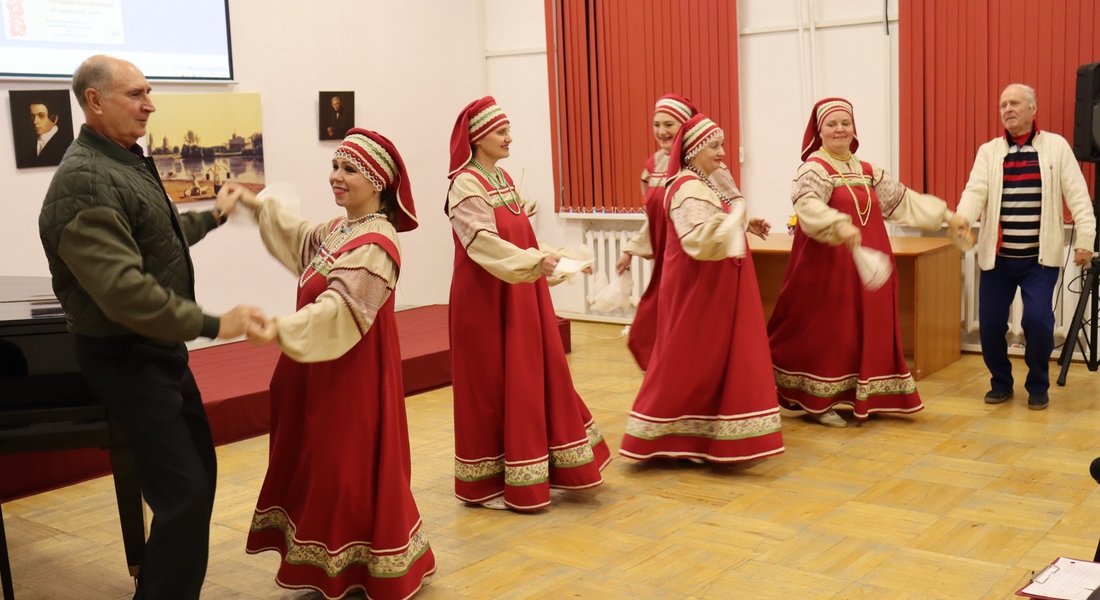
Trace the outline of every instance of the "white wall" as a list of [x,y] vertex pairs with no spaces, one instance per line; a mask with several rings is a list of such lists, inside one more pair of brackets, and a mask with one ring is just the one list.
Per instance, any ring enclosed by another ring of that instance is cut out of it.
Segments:
[[[336,143],[317,141],[317,99],[319,90],[355,90],[357,125],[376,130],[393,140],[407,162],[421,224],[417,231],[401,235],[403,267],[396,300],[398,307],[447,302],[453,252],[450,228],[442,209],[446,195],[449,133],[460,107],[481,94],[483,61],[479,50],[477,0],[406,0],[402,2],[347,0],[307,3],[292,0],[230,0],[236,85],[153,83],[154,92],[261,93],[267,182],[292,182],[301,194],[303,215],[318,221],[339,215],[326,181]],[[193,248],[199,302],[216,314],[241,301],[256,304],[276,315],[294,310],[294,279],[267,255],[253,228],[228,226],[212,234]],[[37,233],[37,215],[54,168],[15,169],[9,125],[2,122],[0,140],[0,255],[11,258],[0,263],[0,275],[49,275]],[[7,89],[66,88],[67,82],[4,82],[0,82],[4,122],[10,118]],[[84,122],[74,99],[75,122]],[[155,113],[149,126],[156,131]]]
[[[544,2],[540,0],[480,0],[483,2],[486,93],[494,96],[511,121],[513,140],[510,157],[501,164],[519,185],[522,179],[521,195],[526,199],[538,201],[539,210],[533,220],[538,239],[551,245],[577,247],[581,245],[582,221],[566,219],[554,212],[555,198],[553,184],[547,57],[545,47],[546,36]],[[583,288],[578,279],[572,282],[551,288],[557,312],[584,313]]]
[[853,103],[861,159],[873,162],[896,174],[898,146],[897,0],[889,0],[889,36],[883,23],[883,4],[881,0],[739,0],[740,52],[740,92],[742,116],[742,145],[746,154],[742,167],[741,189],[750,203],[750,211],[770,220],[775,230],[782,232],[792,211],[789,186],[799,165],[802,139],[813,103],[822,98],[840,95]]
[[[555,245],[581,246],[585,222],[555,214],[553,186],[543,0],[331,0],[322,4],[289,0],[230,0],[236,85],[155,84],[155,92],[259,92],[262,98],[267,181],[291,181],[303,196],[303,214],[318,221],[336,215],[326,179],[334,143],[316,141],[317,91],[349,88],[356,91],[357,125],[381,131],[395,142],[409,165],[421,227],[402,237],[404,266],[396,300],[399,307],[447,302],[453,250],[448,222],[441,210],[446,194],[449,133],[460,107],[483,94],[493,94],[511,118],[514,136],[511,157],[502,164],[521,183],[523,197],[540,201],[541,209],[533,221],[539,238]],[[790,212],[789,189],[810,107],[817,98],[838,94],[854,102],[861,145],[860,156],[897,172],[897,23],[891,20],[891,36],[884,35],[880,0],[739,0],[743,163],[741,185],[753,212],[768,218],[779,233]],[[226,227],[194,247],[199,299],[212,312],[222,312],[238,302],[252,302],[278,315],[293,309],[293,279],[268,258],[252,229]],[[53,168],[16,170],[7,123],[0,125],[0,255],[19,258],[0,262],[0,275],[49,275],[37,235],[37,214]],[[552,289],[558,312],[584,313],[583,285],[564,284]],[[0,82],[0,104],[7,108],[7,90],[66,86],[61,83]],[[896,19],[896,0],[890,0],[890,19]],[[816,32],[808,33],[812,7]]]

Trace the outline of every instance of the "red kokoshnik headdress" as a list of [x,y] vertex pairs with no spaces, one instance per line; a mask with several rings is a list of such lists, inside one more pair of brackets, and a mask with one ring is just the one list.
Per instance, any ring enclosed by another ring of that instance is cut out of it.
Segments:
[[823,143],[820,133],[821,124],[829,114],[838,111],[847,111],[852,117],[853,138],[849,149],[853,154],[858,148],[859,144],[855,124],[852,104],[845,99],[835,97],[823,99],[816,103],[813,109],[805,132],[803,141],[801,159],[805,162],[811,153],[821,147]]
[[472,158],[471,144],[475,143],[492,131],[509,122],[507,117],[492,96],[486,96],[467,105],[459,115],[451,135],[450,146],[450,167],[447,178],[453,178]]
[[343,158],[354,164],[357,168],[380,192],[396,185],[396,192],[399,208],[393,225],[398,232],[410,231],[418,227],[410,184],[404,162],[392,142],[377,132],[353,127],[348,133],[334,154],[334,158]]
[[691,101],[682,96],[674,94],[667,94],[659,98],[656,103],[654,113],[664,113],[671,116],[682,125],[697,113],[698,111]]
[[671,175],[676,174],[688,161],[705,147],[708,142],[716,137],[724,137],[724,132],[717,124],[703,114],[697,114],[682,125],[674,138],[669,157],[669,168],[667,172]]

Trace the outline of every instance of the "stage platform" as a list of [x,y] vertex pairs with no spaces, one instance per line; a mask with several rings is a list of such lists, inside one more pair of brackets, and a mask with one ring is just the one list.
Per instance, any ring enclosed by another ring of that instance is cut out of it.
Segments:
[[[246,341],[203,348],[190,352],[190,365],[203,396],[203,403],[210,421],[215,443],[220,445],[268,433],[270,422],[268,386],[280,352],[275,344],[257,348]],[[400,338],[405,396],[449,385],[451,380],[447,305],[433,305],[396,312],[396,319]],[[88,449],[27,454],[0,455],[0,473],[15,475],[0,479],[0,500],[7,501],[105,475],[111,471],[106,450]],[[558,326],[567,353],[571,350],[569,321],[558,318]]]

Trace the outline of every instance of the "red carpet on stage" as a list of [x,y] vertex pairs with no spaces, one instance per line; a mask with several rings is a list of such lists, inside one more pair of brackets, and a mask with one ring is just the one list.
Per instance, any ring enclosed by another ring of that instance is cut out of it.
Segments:
[[[275,343],[257,348],[246,341],[198,349],[190,353],[190,365],[201,392],[216,444],[220,445],[268,433],[270,425],[268,387],[276,363],[281,353]],[[451,379],[447,305],[433,305],[397,312],[396,317],[400,338],[405,396],[449,385]],[[13,474],[0,479],[0,500],[10,500],[106,475],[111,471],[107,451],[90,449],[22,454],[0,455],[0,473]],[[559,318],[559,328],[566,350],[570,351],[570,322]]]

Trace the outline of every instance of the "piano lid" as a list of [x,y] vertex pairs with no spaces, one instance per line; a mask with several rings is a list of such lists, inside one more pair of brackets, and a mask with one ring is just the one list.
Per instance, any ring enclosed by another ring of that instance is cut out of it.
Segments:
[[[67,331],[64,315],[59,302],[54,298],[50,277],[0,277],[0,379],[31,375],[75,372],[79,370],[75,359],[72,336]],[[3,411],[4,398],[0,398],[0,411]]]
[[64,318],[64,313],[52,290],[50,277],[6,276],[0,278],[0,322]]

